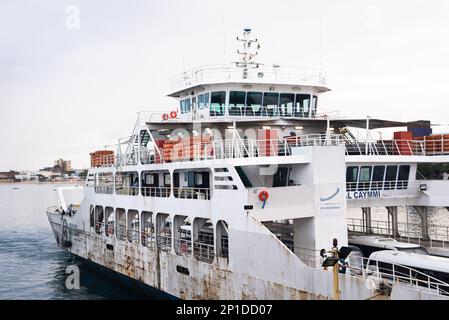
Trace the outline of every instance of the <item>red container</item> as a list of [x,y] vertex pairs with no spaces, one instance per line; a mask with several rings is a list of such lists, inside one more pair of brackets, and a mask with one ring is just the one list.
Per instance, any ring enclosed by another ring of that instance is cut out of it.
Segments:
[[413,132],[409,131],[397,131],[399,132],[394,132],[394,139],[397,140],[413,140]]

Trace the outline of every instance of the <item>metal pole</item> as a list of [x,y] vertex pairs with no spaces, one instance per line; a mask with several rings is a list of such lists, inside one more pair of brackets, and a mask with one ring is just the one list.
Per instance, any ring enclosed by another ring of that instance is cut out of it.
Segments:
[[409,228],[409,209],[410,208],[406,207],[406,229],[408,240],[409,241],[410,241]]
[[369,121],[370,117],[368,116],[367,115],[366,128],[366,133],[365,150],[365,155],[368,155],[368,145],[369,129]]
[[330,145],[330,120],[327,114],[326,116],[327,125],[326,134],[326,145]]
[[339,281],[338,277],[339,269],[339,263],[337,262],[333,267],[333,299],[336,300],[340,300]]

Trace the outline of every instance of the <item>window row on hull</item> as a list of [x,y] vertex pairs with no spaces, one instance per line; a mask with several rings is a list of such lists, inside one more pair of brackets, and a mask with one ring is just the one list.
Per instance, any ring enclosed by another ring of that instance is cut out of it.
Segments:
[[142,245],[151,249],[169,252],[173,250],[175,254],[188,257],[192,256],[196,259],[203,262],[212,263],[215,257],[225,258],[229,258],[229,249],[228,226],[225,221],[220,220],[214,225],[211,220],[203,218],[194,218],[192,222],[188,216],[178,215],[172,215],[165,213],[159,213],[155,214],[149,211],[140,211],[132,209],[127,210],[120,208],[105,207],[97,205],[90,205],[90,226],[96,234],[103,235],[107,237],[114,237],[118,240]]
[[410,172],[410,165],[377,165],[371,166],[368,165],[364,166],[351,166],[347,167],[346,175],[347,191],[368,191],[387,190],[406,189],[408,188],[408,184]]

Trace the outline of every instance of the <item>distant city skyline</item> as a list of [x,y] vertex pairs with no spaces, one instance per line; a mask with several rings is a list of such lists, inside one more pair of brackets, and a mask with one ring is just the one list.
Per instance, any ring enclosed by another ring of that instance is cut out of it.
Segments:
[[[176,101],[165,97],[169,90],[169,77],[194,66],[235,61],[235,37],[240,34],[243,27],[252,27],[254,35],[259,38],[262,46],[259,60],[267,64],[320,67],[326,70],[332,91],[321,96],[318,104],[321,109],[339,109],[348,117],[371,117],[405,121],[423,119],[431,120],[435,124],[449,124],[448,91],[449,53],[449,3],[443,0],[425,1],[369,1],[363,0],[329,1],[221,1],[132,1],[81,0],[75,1],[23,0],[18,2],[4,1],[0,3],[0,142],[3,150],[0,160],[0,171],[17,170],[37,170],[60,158],[71,159],[73,168],[89,168],[89,153],[116,142],[118,138],[130,135],[138,111],[145,110],[161,111],[168,107],[177,108]],[[449,132],[447,125],[439,130]]]

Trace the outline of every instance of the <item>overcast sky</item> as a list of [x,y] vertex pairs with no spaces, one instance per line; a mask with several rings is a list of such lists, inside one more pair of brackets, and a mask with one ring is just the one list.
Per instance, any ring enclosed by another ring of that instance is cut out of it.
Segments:
[[1,0],[0,8],[0,170],[19,169],[36,169],[52,164],[56,158],[72,159],[74,167],[82,168],[88,165],[90,152],[131,133],[137,110],[159,111],[175,105],[175,101],[165,97],[169,90],[168,78],[182,70],[204,64],[226,63],[235,60],[235,36],[240,35],[243,27],[252,27],[254,36],[260,39],[262,46],[260,59],[263,63],[310,67],[323,67],[328,73],[329,86],[334,90],[321,96],[319,108],[339,109],[348,117],[378,117],[397,120],[428,119],[437,124],[449,124],[449,0],[411,1],[320,0],[239,1],[109,0],[57,1],[51,0]]

